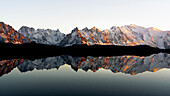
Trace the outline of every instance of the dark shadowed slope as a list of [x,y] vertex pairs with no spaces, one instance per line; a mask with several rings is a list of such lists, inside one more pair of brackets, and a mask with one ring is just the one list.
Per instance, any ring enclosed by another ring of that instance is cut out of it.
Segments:
[[68,47],[62,47],[46,45],[33,43],[23,44],[14,44],[16,45],[11,44],[1,43],[0,46],[1,53],[0,55],[0,59],[13,59],[11,58],[18,59],[20,58],[25,59],[35,59],[39,58],[57,56],[62,55],[81,56],[117,56],[128,55],[147,56],[158,53],[163,52],[170,53],[170,50],[164,50],[156,48],[153,48],[149,46],[125,46],[120,46],[106,45],[108,46],[102,45],[95,45],[91,46],[83,45],[75,45]]

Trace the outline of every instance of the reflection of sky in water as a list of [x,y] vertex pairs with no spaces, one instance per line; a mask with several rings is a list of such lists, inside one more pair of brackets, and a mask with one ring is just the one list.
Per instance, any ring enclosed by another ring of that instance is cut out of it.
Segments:
[[81,69],[76,72],[69,67],[71,66],[65,65],[61,67],[60,66],[59,70],[54,69],[50,70],[36,70],[24,73],[20,73],[16,67],[11,73],[5,75],[0,78],[0,85],[1,95],[6,95],[15,96],[23,95],[27,94],[28,96],[33,95],[31,96],[38,95],[75,95],[80,96],[85,95],[102,95],[100,96],[109,95],[135,95],[144,95],[142,96],[149,95],[170,95],[169,88],[170,90],[170,86],[169,82],[170,80],[169,73],[170,75],[170,70],[168,69],[163,69],[153,73],[154,72],[146,72],[133,76],[129,74],[119,73],[113,73],[109,70],[102,69],[97,71],[95,73],[91,71],[85,72]]

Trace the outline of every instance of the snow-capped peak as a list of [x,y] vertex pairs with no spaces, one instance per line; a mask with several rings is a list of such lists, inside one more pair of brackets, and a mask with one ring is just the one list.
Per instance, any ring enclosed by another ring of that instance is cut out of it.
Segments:
[[94,27],[90,29],[86,27],[81,30],[76,27],[75,30],[74,28],[70,34],[65,35],[59,32],[59,29],[57,32],[53,30],[34,30],[30,28],[25,27],[20,29],[19,32],[25,36],[30,38],[33,41],[40,43],[61,46],[59,45],[65,46],[80,45],[84,44],[91,45],[112,45],[131,46],[144,45],[148,45],[152,47],[156,47],[162,49],[169,49],[170,47],[170,32],[166,31],[162,31],[158,29],[153,27],[147,28],[133,24],[129,24],[131,25],[119,26],[114,26],[110,29],[102,30],[104,31],[97,29],[99,28]]

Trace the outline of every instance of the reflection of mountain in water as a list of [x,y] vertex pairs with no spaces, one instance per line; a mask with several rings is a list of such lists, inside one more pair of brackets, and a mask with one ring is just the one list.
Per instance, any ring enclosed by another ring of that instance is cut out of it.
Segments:
[[0,76],[1,76],[10,72],[12,71],[10,70],[12,70],[17,66],[23,63],[24,59],[14,59],[10,60],[6,60],[0,61]]
[[52,69],[57,68],[57,69],[61,66],[65,64],[72,66],[70,67],[76,71],[77,71],[80,69],[84,70],[85,71],[91,70],[94,72],[102,68],[105,69],[110,70],[114,73],[116,73],[120,72],[133,75],[147,71],[155,72],[163,68],[169,68],[170,66],[170,54],[164,53],[158,53],[160,54],[155,54],[147,57],[131,56],[121,56],[103,57],[105,56],[97,57],[88,56],[86,57],[75,57],[64,55],[53,57],[46,58],[42,59],[31,60],[27,60],[23,61],[22,59],[18,60],[15,59],[11,60],[5,60],[0,62],[1,64],[1,74],[4,74],[10,72],[16,65],[20,71],[23,72],[31,71],[35,69],[39,70],[46,69]]
[[101,68],[107,69],[110,70],[115,73],[117,72],[121,72],[134,75],[134,74],[141,73],[146,71],[150,71],[154,72],[162,68],[169,68],[170,66],[170,54],[162,53],[158,53],[160,54],[155,54],[148,57],[129,56],[123,56],[105,57],[94,57],[90,56],[86,57],[80,57],[64,56],[66,55],[61,56],[51,57],[44,59],[37,59],[33,61],[29,60],[26,61],[19,65],[18,68],[21,72],[31,71],[35,69],[39,69],[37,70],[44,69],[50,69],[57,68],[57,69],[61,66],[65,64],[71,65],[70,66],[76,71],[79,69],[81,69],[85,71],[91,70],[95,72]]

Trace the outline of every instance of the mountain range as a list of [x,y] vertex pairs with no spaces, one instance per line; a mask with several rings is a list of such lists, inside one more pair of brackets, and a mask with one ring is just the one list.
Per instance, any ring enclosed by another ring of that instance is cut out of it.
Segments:
[[85,44],[90,46],[91,45],[109,45],[128,46],[147,45],[151,46],[152,47],[156,47],[162,49],[169,49],[170,47],[170,31],[162,31],[153,27],[147,28],[146,28],[132,24],[131,25],[127,25],[119,27],[117,27],[115,26],[110,29],[107,29],[102,31],[97,28],[94,27],[90,29],[86,28],[80,30],[77,28],[76,28],[69,34],[65,35],[58,30],[54,30],[46,29],[48,30],[38,29],[36,30],[32,28],[26,27],[21,27],[18,32],[22,34],[24,36],[28,38],[32,41],[34,41],[37,43],[54,45],[61,46],[65,46],[80,45]]
[[[1,25],[0,32],[1,30],[0,39],[1,42],[18,44],[21,43],[30,43],[30,41],[35,42],[39,44],[43,44],[59,46],[66,47],[66,46],[79,45],[84,45],[84,44],[89,46],[94,45],[108,45],[127,46],[147,45],[157,48],[162,49],[170,49],[170,31],[163,31],[153,27],[147,28],[142,27],[134,24],[122,26],[114,26],[110,29],[103,30],[99,30],[99,29],[94,27],[90,29],[87,28],[87,27],[81,30],[76,27],[70,34],[64,34],[59,31],[59,29],[55,30],[47,29],[37,29],[37,30],[31,27],[22,26],[18,31],[19,32],[14,31],[14,33],[3,26],[10,26],[0,22]],[[23,39],[23,41],[22,42],[19,40]],[[16,34],[21,34],[19,35],[14,35]],[[12,30],[14,30],[11,26]],[[4,38],[9,38],[7,39]]]

